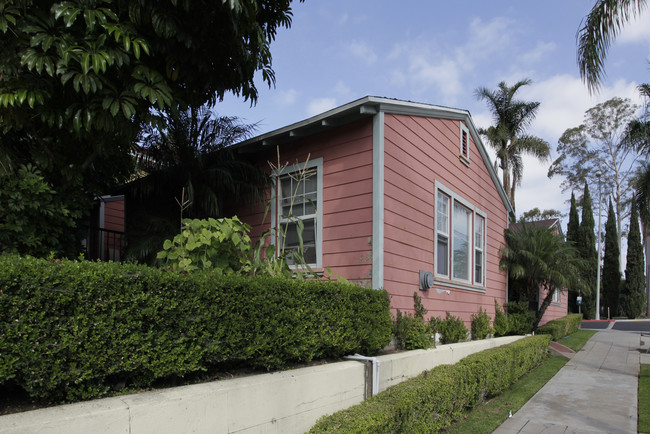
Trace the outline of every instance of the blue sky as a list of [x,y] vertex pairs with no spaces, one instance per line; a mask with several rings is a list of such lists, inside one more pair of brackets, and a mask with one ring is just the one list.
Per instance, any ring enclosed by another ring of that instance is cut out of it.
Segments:
[[[474,92],[479,86],[494,89],[501,80],[511,84],[525,78],[533,79],[533,84],[521,89],[519,95],[522,99],[542,102],[537,118],[528,132],[548,140],[554,152],[558,139],[566,129],[580,124],[587,109],[614,96],[628,97],[641,104],[636,88],[637,84],[650,82],[650,12],[645,12],[637,21],[627,25],[610,50],[606,64],[607,78],[599,95],[590,96],[579,78],[576,62],[576,33],[582,20],[593,5],[593,0],[547,0],[543,2],[485,1],[466,0],[462,2],[358,0],[309,0],[293,4],[294,17],[291,29],[281,29],[271,48],[277,86],[269,89],[258,77],[259,99],[255,107],[234,96],[228,96],[214,108],[221,115],[237,116],[251,123],[258,123],[259,134],[282,127],[367,95],[381,96],[467,109],[478,127],[488,127],[492,120],[484,102],[476,100]],[[568,213],[569,192],[561,193],[560,178],[547,179],[548,164],[525,159],[523,182],[516,195],[517,215],[533,207],[552,208]]]

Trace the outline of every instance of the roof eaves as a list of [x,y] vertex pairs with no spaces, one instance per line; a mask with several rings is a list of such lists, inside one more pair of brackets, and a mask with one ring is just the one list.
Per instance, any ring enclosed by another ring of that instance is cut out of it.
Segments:
[[257,150],[260,145],[264,147],[289,142],[295,139],[336,127],[364,117],[370,117],[379,112],[394,114],[431,117],[464,121],[469,130],[501,199],[511,219],[515,220],[515,212],[499,179],[471,117],[469,111],[461,109],[375,96],[366,96],[351,102],[298,122],[249,139],[233,146],[243,152]]

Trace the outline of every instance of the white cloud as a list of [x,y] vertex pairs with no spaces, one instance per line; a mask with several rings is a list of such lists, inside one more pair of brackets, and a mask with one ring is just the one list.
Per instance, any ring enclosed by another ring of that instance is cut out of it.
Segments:
[[325,97],[317,98],[312,100],[308,103],[307,110],[308,116],[313,116],[324,112],[337,106],[335,98]]
[[333,90],[335,94],[336,94],[343,99],[349,99],[356,96],[358,97],[360,95],[353,95],[351,88],[342,81],[338,81]]
[[276,91],[275,96],[275,100],[276,104],[283,106],[288,106],[294,104],[297,98],[298,93],[295,89],[291,88],[292,89]]
[[466,26],[465,41],[446,43],[431,35],[423,35],[416,39],[395,43],[385,58],[385,60],[397,65],[388,72],[390,82],[397,86],[408,86],[417,95],[436,91],[437,104],[455,105],[461,95],[468,93],[462,79],[471,74],[481,62],[510,44],[514,33],[512,20],[500,16],[487,21],[475,18]]
[[459,60],[472,62],[472,60],[478,58],[483,59],[488,57],[493,53],[511,45],[513,33],[517,30],[513,21],[504,17],[496,17],[487,22],[483,22],[480,18],[473,19],[469,25],[469,33],[467,42],[459,49]]
[[621,30],[620,34],[615,41],[622,43],[650,42],[650,11],[646,10],[638,17],[633,21],[628,22]]
[[553,52],[556,48],[556,44],[552,42],[548,42],[538,41],[536,47],[523,55],[521,58],[524,62],[529,64],[538,62],[548,54]]
[[443,59],[436,63],[430,62],[428,56],[421,56],[415,55],[410,58],[409,72],[409,76],[413,81],[412,85],[416,86],[419,92],[423,92],[433,87],[437,88],[442,95],[445,103],[450,104],[455,103],[457,96],[463,89],[460,79],[460,73],[458,63],[451,59]]
[[615,96],[632,99],[637,104],[641,102],[635,83],[619,80],[609,87],[603,87],[598,95],[590,96],[585,85],[578,77],[567,74],[560,74],[521,88],[519,95],[525,101],[537,101],[541,103],[536,119],[530,129],[530,133],[537,135],[546,139],[554,146],[559,138],[566,129],[578,126],[582,123],[586,110]]
[[348,22],[349,16],[347,12],[346,12],[339,18],[338,23],[339,25],[343,25]]
[[350,54],[359,59],[360,59],[369,65],[374,64],[377,60],[377,56],[373,49],[366,43],[357,41],[353,41],[348,43],[347,44],[347,49]]

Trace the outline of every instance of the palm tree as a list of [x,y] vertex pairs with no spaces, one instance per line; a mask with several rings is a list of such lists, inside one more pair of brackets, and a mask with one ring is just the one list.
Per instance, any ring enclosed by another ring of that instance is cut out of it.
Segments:
[[520,226],[505,231],[506,246],[501,249],[500,269],[508,271],[510,279],[521,286],[530,300],[536,299],[538,294],[544,290],[546,295],[542,302],[537,309],[533,329],[536,329],[552,299],[555,290],[563,292],[568,288],[577,289],[580,284],[578,277],[582,264],[577,249],[570,243],[564,241],[561,235],[556,234],[553,230],[529,223],[523,222]]
[[597,91],[604,76],[604,63],[609,47],[625,23],[642,13],[646,6],[646,0],[598,0],[583,21],[577,35],[578,50],[577,61],[581,77],[586,83],[590,92],[593,93]]
[[139,172],[146,174],[126,186],[126,194],[131,199],[127,205],[129,232],[128,248],[130,256],[141,259],[159,251],[164,240],[172,237],[179,230],[181,217],[196,218],[219,217],[227,213],[227,204],[259,199],[267,178],[262,170],[234,152],[231,145],[250,137],[256,126],[242,123],[237,117],[218,117],[206,106],[198,108],[179,109],[166,113],[160,113],[160,125],[150,125],[141,133],[141,143],[136,152]]
[[501,168],[503,172],[503,185],[511,204],[515,206],[515,191],[517,186],[522,184],[523,168],[522,154],[528,154],[544,161],[550,157],[550,146],[544,139],[524,134],[526,130],[535,118],[540,102],[527,102],[514,99],[516,93],[522,86],[530,84],[532,80],[526,79],[518,82],[510,87],[504,82],[499,83],[496,91],[485,88],[478,88],[475,92],[478,99],[486,101],[493,116],[495,124],[487,129],[479,129],[479,133],[485,137],[497,154],[495,169]]

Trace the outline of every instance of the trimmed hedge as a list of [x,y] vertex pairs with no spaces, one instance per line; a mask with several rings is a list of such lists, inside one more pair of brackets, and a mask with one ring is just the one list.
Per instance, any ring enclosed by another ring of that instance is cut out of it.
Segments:
[[251,367],[265,370],[284,368],[290,364],[355,353],[373,354],[390,342],[392,321],[387,293],[346,284],[259,277],[214,277],[205,272],[187,274],[168,272],[139,265],[62,260],[52,261],[4,254],[0,258],[0,384],[14,382],[32,396],[56,401],[85,399],[102,396],[117,387],[148,387],[158,379],[182,377],[222,365]]
[[320,419],[309,433],[393,433],[436,432],[448,426],[461,415],[464,409],[473,407],[481,401],[501,393],[525,374],[541,363],[546,358],[550,338],[547,334],[528,337],[510,344],[480,352],[469,356],[454,365],[442,365],[392,387],[360,404]]
[[573,333],[579,330],[583,316],[582,314],[569,314],[569,315],[550,321],[537,329],[537,334],[547,334],[551,335],[553,340],[555,341]]

